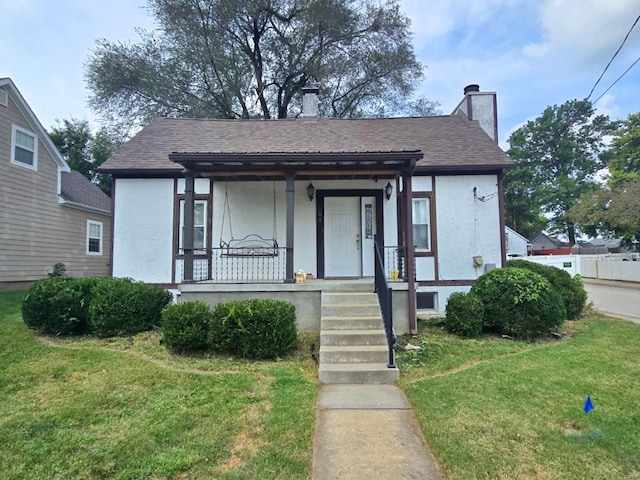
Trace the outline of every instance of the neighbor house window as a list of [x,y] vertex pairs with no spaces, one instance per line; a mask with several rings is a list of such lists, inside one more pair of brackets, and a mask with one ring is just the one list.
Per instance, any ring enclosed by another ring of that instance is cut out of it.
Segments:
[[38,144],[37,137],[32,133],[18,126],[14,125],[12,129],[11,162],[14,164],[35,170],[37,169],[37,152]]
[[430,198],[419,198],[417,199],[413,199],[412,212],[413,242],[416,250],[427,251],[431,251],[431,233],[430,229],[431,207]]
[[[200,201],[196,200],[194,203],[194,243],[193,245],[194,249],[202,249],[206,248],[206,201]],[[184,228],[184,201],[181,201],[181,225],[180,232],[179,249],[183,248]]]
[[87,222],[87,255],[102,255],[102,246],[103,226],[102,222],[98,222],[89,220]]

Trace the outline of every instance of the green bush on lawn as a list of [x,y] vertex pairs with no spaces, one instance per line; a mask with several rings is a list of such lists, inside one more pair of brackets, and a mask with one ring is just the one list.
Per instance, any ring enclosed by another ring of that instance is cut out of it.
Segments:
[[508,267],[493,270],[479,277],[469,293],[477,296],[484,306],[484,322],[485,328],[491,329],[499,333],[511,335],[527,339],[547,335],[562,324],[566,317],[566,312],[562,298],[544,277],[530,270],[521,268]]
[[567,319],[572,320],[577,319],[583,311],[586,304],[587,294],[583,284],[581,276],[577,275],[573,278],[564,270],[553,266],[543,265],[538,263],[520,259],[514,259],[507,262],[508,267],[524,268],[540,274],[548,280],[552,287],[560,293],[564,303],[567,315]]
[[124,336],[150,330],[161,325],[161,315],[163,308],[173,300],[170,292],[157,286],[122,278],[106,278],[99,281],[92,292],[92,298],[89,309],[89,321],[91,332],[99,337]]
[[484,324],[484,308],[482,303],[476,295],[468,294],[461,292],[455,292],[449,296],[447,303],[445,325],[446,330],[459,336],[470,338],[479,336],[483,330]]
[[22,303],[22,315],[26,326],[42,333],[57,335],[77,335],[85,333],[88,329],[88,313],[92,289],[97,283],[99,279],[93,278],[73,278],[62,276],[53,276],[35,282],[28,291]]
[[209,332],[209,341],[211,348],[215,351],[256,359],[273,359],[283,355],[292,349],[297,345],[297,337],[295,307],[289,302],[274,300],[251,299],[243,301],[232,301],[217,305],[214,311]]
[[201,350],[205,350],[208,346],[208,333],[212,315],[212,310],[208,305],[201,301],[191,301],[170,305],[164,308],[162,312],[162,324],[163,342],[166,347],[178,352],[193,352]]

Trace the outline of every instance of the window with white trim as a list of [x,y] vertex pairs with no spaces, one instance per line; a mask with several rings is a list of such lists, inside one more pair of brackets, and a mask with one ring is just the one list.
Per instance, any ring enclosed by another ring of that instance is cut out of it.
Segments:
[[413,240],[416,250],[423,251],[431,251],[431,236],[430,225],[431,211],[430,198],[414,198],[412,206],[412,218]]
[[11,163],[34,170],[37,170],[37,159],[38,141],[36,136],[31,132],[13,124],[12,133],[11,156]]
[[95,221],[89,220],[87,222],[87,240],[86,249],[87,255],[102,255],[102,247],[103,227],[103,223]]
[[[207,201],[201,200],[196,200],[194,203],[194,218],[193,245],[194,249],[206,249],[206,219]],[[179,249],[183,249],[184,227],[184,208],[185,202],[181,199],[180,206],[180,228]]]

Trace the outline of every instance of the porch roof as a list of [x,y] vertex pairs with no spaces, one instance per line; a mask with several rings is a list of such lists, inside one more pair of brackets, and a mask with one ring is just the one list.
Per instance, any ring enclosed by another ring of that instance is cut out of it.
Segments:
[[285,171],[295,170],[300,178],[306,175],[333,175],[338,171],[343,175],[348,172],[352,175],[378,175],[382,176],[386,173],[413,173],[416,163],[424,155],[419,151],[407,151],[405,152],[278,152],[256,153],[174,152],[169,155],[170,160],[205,176],[222,176],[226,175],[245,176],[253,174],[261,176],[280,175]]
[[513,163],[494,141],[484,132],[477,122],[469,120],[461,114],[443,116],[399,118],[353,119],[318,118],[308,119],[244,120],[155,118],[101,166],[100,171],[123,175],[142,174],[156,174],[179,175],[184,167],[172,160],[203,164],[207,161],[229,164],[233,161],[264,165],[269,162],[287,162],[291,165],[312,163],[344,167],[343,162],[378,162],[382,162],[387,169],[395,162],[406,163],[408,157],[414,156],[417,171],[435,171],[450,170],[461,171],[498,170],[511,167]]

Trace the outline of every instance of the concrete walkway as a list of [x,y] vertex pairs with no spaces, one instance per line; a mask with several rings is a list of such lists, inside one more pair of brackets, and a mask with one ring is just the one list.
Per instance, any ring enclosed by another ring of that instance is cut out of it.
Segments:
[[439,480],[443,478],[436,461],[427,446],[414,414],[402,391],[394,385],[329,384],[323,386],[317,404],[313,457],[313,480],[406,479]]

